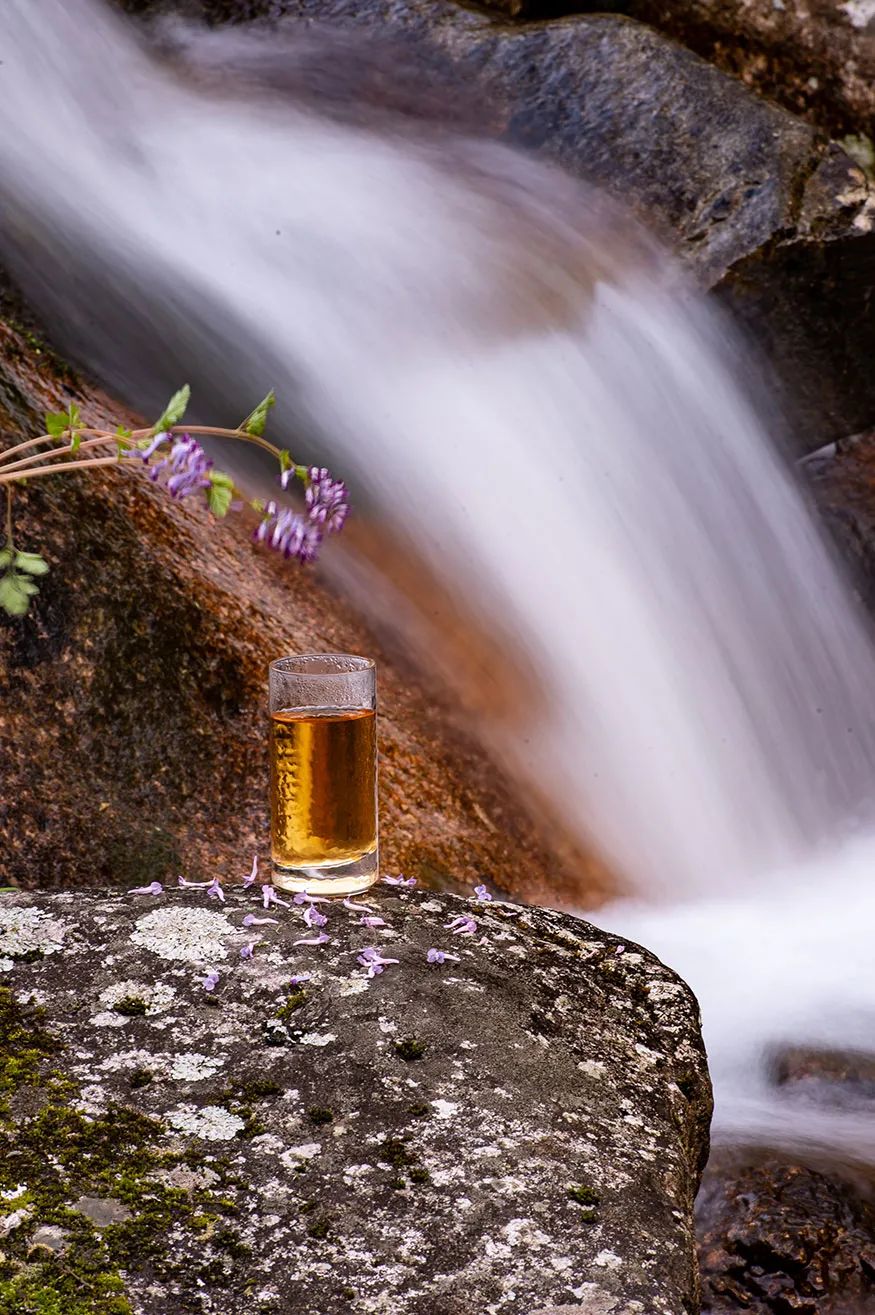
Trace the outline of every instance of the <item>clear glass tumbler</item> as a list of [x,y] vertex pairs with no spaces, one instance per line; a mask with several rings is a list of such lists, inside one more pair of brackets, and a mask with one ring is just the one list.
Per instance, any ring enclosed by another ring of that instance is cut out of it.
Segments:
[[293,891],[307,890],[328,895],[346,895],[368,889],[378,878],[377,754],[376,733],[376,672],[373,660],[345,654],[308,654],[277,659],[269,667],[271,840],[274,886]]

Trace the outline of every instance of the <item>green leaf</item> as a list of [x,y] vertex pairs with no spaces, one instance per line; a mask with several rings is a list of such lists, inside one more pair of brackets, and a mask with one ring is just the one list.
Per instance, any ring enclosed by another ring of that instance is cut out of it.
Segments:
[[65,436],[68,426],[68,416],[66,412],[60,412],[52,413],[50,412],[45,414],[45,422],[46,432],[49,436],[57,438]]
[[170,429],[181,422],[190,400],[191,390],[189,385],[185,385],[173,395],[161,416],[150,432],[154,435]]
[[43,576],[49,571],[49,565],[39,554],[22,552],[15,552],[15,569],[33,576]]
[[14,554],[13,548],[8,544],[2,549],[0,549],[0,571],[8,567],[12,561]]
[[234,486],[233,479],[222,471],[210,471],[210,487],[207,493],[207,500],[210,511],[219,518],[223,518],[228,512],[234,493]]
[[241,428],[243,432],[258,436],[263,436],[265,429],[269,412],[275,404],[276,400],[275,392],[271,390],[244,422]]
[[67,426],[70,430],[74,430],[81,425],[81,412],[79,406],[71,402],[68,406],[67,421]]
[[251,508],[257,512],[263,513],[266,505],[262,499],[253,499],[250,503]]
[[120,456],[134,446],[131,440],[133,436],[133,431],[120,424],[115,432],[117,441],[116,446],[117,455]]
[[281,449],[279,453],[279,461],[281,473],[283,474],[292,469],[295,464],[291,455],[287,450]]
[[[0,608],[9,615],[15,617],[21,617],[25,615],[29,608],[30,593],[37,591],[35,586],[29,591],[22,587],[22,578],[12,572],[0,578]],[[31,583],[25,579],[24,583]]]

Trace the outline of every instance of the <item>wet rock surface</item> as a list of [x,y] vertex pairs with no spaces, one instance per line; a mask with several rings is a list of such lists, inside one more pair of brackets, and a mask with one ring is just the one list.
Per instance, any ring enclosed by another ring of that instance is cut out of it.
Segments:
[[[302,907],[261,909],[261,898],[237,889],[221,905],[192,890],[155,899],[87,892],[0,896],[0,952],[4,957],[2,1099],[0,1312],[28,1310],[32,1293],[78,1302],[76,1315],[167,1315],[197,1311],[324,1315],[349,1311],[420,1315],[522,1315],[569,1310],[615,1315],[681,1315],[696,1308],[697,1286],[691,1225],[692,1198],[706,1151],[710,1096],[695,1002],[687,988],[651,955],[563,914],[380,887],[368,896],[386,927],[364,928],[359,910],[327,905],[329,943],[308,947]],[[389,963],[369,979],[357,953],[372,944]],[[477,919],[474,936],[454,936],[445,925],[461,913]],[[248,913],[278,918],[277,924],[242,927]],[[428,963],[433,945],[459,956]],[[241,960],[239,948],[256,938],[254,958]],[[43,952],[33,948],[33,924],[43,929]],[[202,983],[212,969],[220,974],[212,993]]]
[[[584,15],[521,25],[463,9],[444,0],[288,0],[242,5],[217,1],[200,7],[214,21],[282,16],[304,33],[319,25],[330,33],[361,32],[395,49],[399,81],[415,68],[432,110],[436,110],[434,86],[445,86],[443,103],[452,114],[458,85],[476,88],[484,109],[474,128],[544,153],[575,174],[604,188],[660,233],[759,342],[777,378],[784,382],[792,429],[804,451],[863,428],[875,421],[875,378],[869,366],[875,344],[875,314],[868,291],[875,276],[875,194],[864,172],[825,136],[650,27],[613,14]],[[357,99],[369,84],[358,70],[351,78]],[[371,90],[378,98],[388,79],[383,64]],[[298,72],[304,98],[312,95],[312,80]],[[356,62],[338,53],[338,71]]]
[[[487,878],[506,891],[553,899],[569,898],[584,869],[571,854],[565,866],[553,860],[498,770],[465,736],[439,693],[403,662],[393,658],[322,576],[254,550],[245,517],[214,524],[204,508],[175,503],[135,470],[38,480],[16,493],[16,536],[19,547],[40,547],[51,565],[29,617],[16,621],[0,615],[0,883],[46,887],[119,881],[132,886],[185,874],[241,876],[268,835],[266,681],[268,661],[287,652],[360,651],[376,657],[380,671],[381,800],[386,870],[403,869],[434,886]],[[10,298],[0,321],[0,446],[40,432],[42,411],[77,402],[87,420],[115,425],[122,416],[109,400],[59,361]]]
[[704,1315],[725,1315],[742,1310],[757,1315],[783,1315],[786,1311],[809,1315],[862,1315],[875,1307],[875,1206],[870,1195],[832,1175],[772,1157],[753,1164],[739,1163],[726,1154],[713,1157],[705,1176],[697,1206]]

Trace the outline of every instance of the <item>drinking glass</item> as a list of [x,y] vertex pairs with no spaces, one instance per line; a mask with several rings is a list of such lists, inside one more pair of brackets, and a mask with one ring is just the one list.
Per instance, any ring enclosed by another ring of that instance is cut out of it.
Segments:
[[307,654],[274,660],[269,667],[271,840],[274,885],[283,889],[341,896],[363,891],[378,879],[378,852],[376,710],[376,672],[373,660],[346,654]]

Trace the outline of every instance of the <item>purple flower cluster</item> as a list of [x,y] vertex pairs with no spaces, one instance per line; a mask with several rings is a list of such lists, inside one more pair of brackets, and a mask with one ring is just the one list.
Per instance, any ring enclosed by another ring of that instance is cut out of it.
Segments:
[[308,483],[305,497],[308,515],[311,521],[320,526],[325,533],[339,532],[343,526],[349,511],[349,494],[345,484],[333,478],[325,467],[311,466],[307,472]]
[[321,528],[317,523],[298,513],[286,508],[280,509],[275,502],[271,501],[266,504],[264,516],[252,536],[256,542],[264,543],[270,548],[280,552],[286,559],[295,558],[302,562],[315,561],[323,537]]
[[[210,473],[213,464],[198,441],[185,433],[174,440],[169,453],[149,469],[150,480],[157,481],[164,470],[169,470],[167,488],[172,497],[178,500],[198,491],[211,488]],[[127,455],[131,457],[138,457],[148,464],[151,458],[172,436],[168,433],[162,433],[155,436],[145,449],[131,448]]]
[[[313,466],[306,469],[305,515],[286,508],[280,508],[272,501],[267,503],[262,520],[254,533],[254,539],[281,553],[285,558],[296,558],[303,563],[315,560],[325,534],[338,532],[342,529],[349,511],[349,494],[344,482],[333,479],[326,468]],[[279,477],[284,489],[292,476],[302,471],[301,467],[290,467]]]

